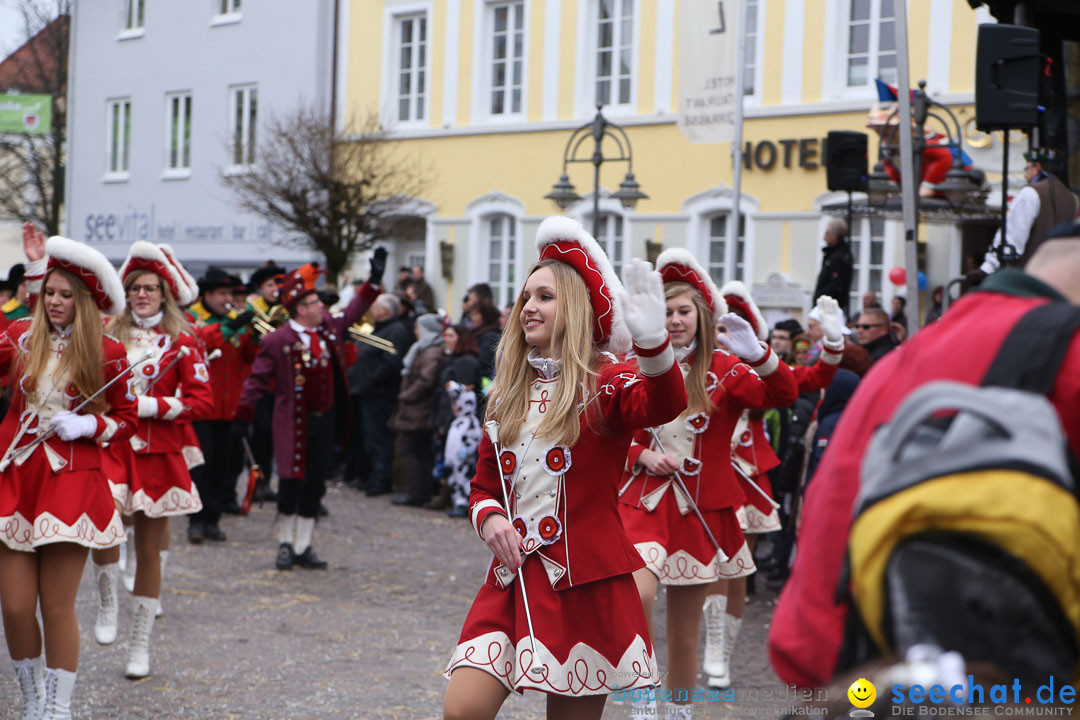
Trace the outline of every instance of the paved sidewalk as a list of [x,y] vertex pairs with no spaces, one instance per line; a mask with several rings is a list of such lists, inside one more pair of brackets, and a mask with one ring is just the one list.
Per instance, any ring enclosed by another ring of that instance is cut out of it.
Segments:
[[[490,555],[465,520],[451,520],[440,512],[392,507],[386,497],[371,499],[348,488],[331,488],[325,500],[332,514],[317,527],[315,547],[330,564],[330,571],[275,572],[274,507],[255,508],[248,518],[225,518],[228,543],[191,546],[186,542],[186,520],[174,521],[163,603],[166,615],[155,624],[151,656],[152,676],[134,683],[123,678],[131,600],[121,587],[120,639],[111,647],[98,646],[93,638],[94,590],[89,563],[78,600],[83,650],[73,708],[77,719],[165,720],[169,718],[242,719],[346,718],[412,720],[440,718],[446,680],[441,676],[469,606],[483,578]],[[773,596],[760,593],[749,605],[736,650],[735,678],[744,699],[756,687],[759,702],[703,703],[697,707],[696,718],[771,717],[794,705],[789,700],[764,701],[766,691],[777,697],[784,690],[767,664],[764,645]],[[509,697],[499,718],[522,720],[544,717],[544,697],[535,693]],[[1,663],[0,719],[16,718],[19,698],[10,663]],[[657,613],[657,652],[662,671],[666,663],[662,592]],[[631,718],[629,704],[609,700],[603,718]]]

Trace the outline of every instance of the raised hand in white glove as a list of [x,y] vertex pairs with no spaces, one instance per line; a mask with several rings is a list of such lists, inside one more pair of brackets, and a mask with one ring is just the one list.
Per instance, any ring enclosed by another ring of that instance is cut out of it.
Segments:
[[658,272],[654,271],[650,263],[636,258],[625,265],[623,271],[623,283],[625,288],[621,293],[620,301],[622,305],[626,324],[635,343],[642,348],[652,348],[661,345],[667,337],[666,324],[667,309],[662,280]]
[[158,402],[156,398],[142,395],[137,398],[138,402],[137,414],[139,418],[156,418],[158,413]]
[[825,337],[825,343],[831,348],[842,348],[844,343],[843,331],[844,327],[837,301],[829,296],[823,295],[818,298],[816,306],[820,315],[820,325]]
[[750,324],[738,315],[730,312],[721,316],[720,323],[726,329],[726,333],[719,333],[718,342],[741,359],[751,362],[759,361],[766,352],[766,350],[759,341]]
[[95,416],[77,414],[66,410],[57,413],[50,422],[50,428],[55,431],[62,441],[69,442],[86,437],[93,437],[97,431],[97,420]]

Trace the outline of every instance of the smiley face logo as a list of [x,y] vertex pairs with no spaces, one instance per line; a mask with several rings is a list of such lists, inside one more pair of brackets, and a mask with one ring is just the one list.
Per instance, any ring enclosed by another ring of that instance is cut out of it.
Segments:
[[873,704],[876,697],[876,688],[872,683],[864,678],[860,678],[849,686],[847,695],[852,705],[858,708],[866,708]]

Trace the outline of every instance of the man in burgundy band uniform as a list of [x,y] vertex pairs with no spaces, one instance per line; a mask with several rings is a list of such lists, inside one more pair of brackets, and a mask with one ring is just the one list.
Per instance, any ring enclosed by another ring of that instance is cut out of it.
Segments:
[[237,432],[246,434],[258,400],[266,394],[277,394],[272,423],[276,466],[280,477],[278,496],[279,548],[275,567],[285,571],[296,565],[311,569],[326,569],[327,563],[319,559],[312,548],[312,535],[333,454],[334,433],[346,430],[347,417],[335,422],[334,407],[347,408],[348,403],[334,403],[337,396],[347,396],[344,343],[348,327],[359,320],[378,295],[386,260],[386,250],[379,248],[372,259],[370,277],[343,312],[332,316],[324,307],[314,288],[316,274],[303,267],[287,275],[281,287],[281,300],[290,313],[289,323],[263,337],[251,372],[244,384],[236,416]]

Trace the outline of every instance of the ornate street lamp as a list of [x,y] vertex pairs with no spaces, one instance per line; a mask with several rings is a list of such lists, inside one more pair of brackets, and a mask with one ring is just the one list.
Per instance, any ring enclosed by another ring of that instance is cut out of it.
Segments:
[[[564,151],[562,173],[550,192],[544,197],[553,201],[560,210],[564,210],[572,204],[583,199],[576,192],[568,177],[567,168],[568,163],[592,163],[594,167],[593,216],[593,237],[598,235],[599,223],[600,166],[605,162],[628,162],[628,171],[617,192],[611,195],[627,209],[633,209],[639,200],[649,197],[641,192],[639,183],[635,179],[632,168],[632,152],[629,139],[622,127],[607,120],[602,113],[602,105],[598,105],[596,115],[592,121],[576,129],[570,138]],[[611,138],[618,150],[617,156],[604,156],[602,149],[604,137]],[[595,140],[592,155],[580,158],[577,153],[590,136]]]

